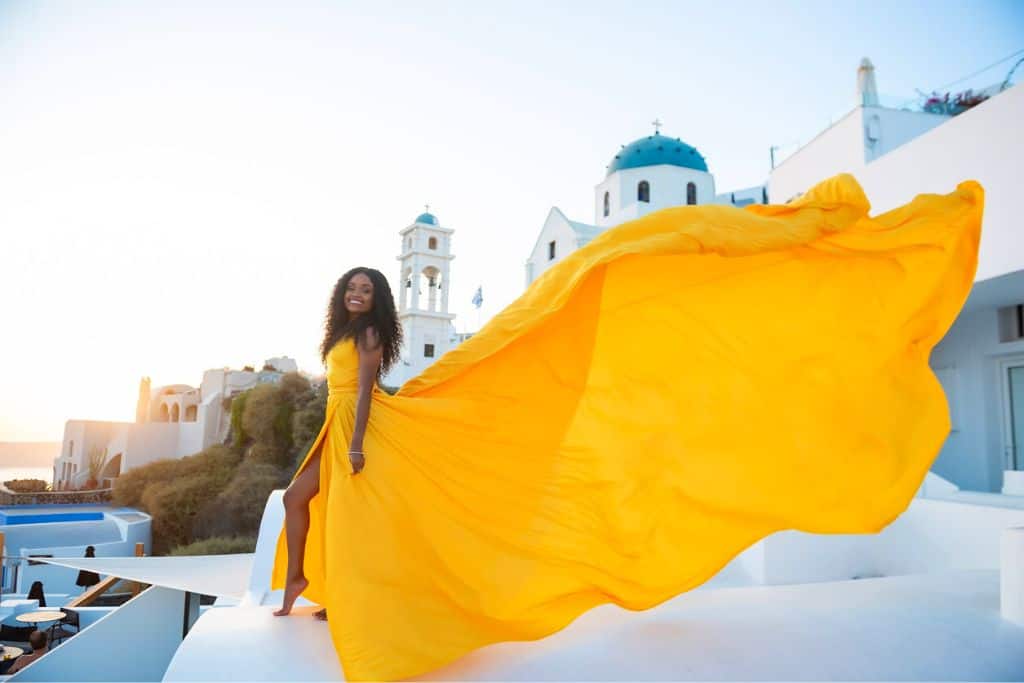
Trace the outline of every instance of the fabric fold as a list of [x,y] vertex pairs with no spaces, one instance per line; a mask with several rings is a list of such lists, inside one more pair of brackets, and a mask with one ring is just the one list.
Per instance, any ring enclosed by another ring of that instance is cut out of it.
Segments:
[[[367,468],[357,477],[348,476],[347,441],[354,426],[353,398],[339,399],[322,431],[321,491],[309,506],[314,520],[307,542],[308,597],[328,607],[333,642],[349,679],[399,679],[430,671],[490,642],[544,638],[595,605],[610,602],[632,609],[646,609],[704,582],[751,544],[776,530],[793,529],[821,533],[878,532],[906,508],[949,432],[949,416],[942,389],[927,363],[931,349],[952,325],[971,288],[977,261],[983,202],[981,186],[969,180],[947,195],[921,195],[905,206],[872,218],[868,201],[851,175],[825,180],[791,204],[776,206],[690,206],[667,209],[610,229],[548,270],[519,299],[392,396],[375,391],[364,446]],[[327,356],[331,386],[353,386],[358,356],[352,342],[341,342]],[[287,555],[282,535],[275,564],[274,588],[282,586]]]

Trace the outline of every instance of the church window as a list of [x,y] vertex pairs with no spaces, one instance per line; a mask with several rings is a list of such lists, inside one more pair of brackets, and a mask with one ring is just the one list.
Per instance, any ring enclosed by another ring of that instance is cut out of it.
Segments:
[[435,350],[434,344],[424,344],[424,357],[430,358],[434,357],[434,348]]
[[69,446],[69,450],[68,457],[72,459],[74,452],[74,442],[75,441],[71,440]]
[[432,250],[436,250],[437,248],[437,241],[436,237],[430,237],[428,240],[428,248]]
[[549,260],[553,260],[556,255],[556,241],[550,241],[548,247],[548,256]]
[[605,217],[609,216],[610,210],[610,195],[607,191],[604,193],[603,206],[603,216]]
[[637,197],[638,201],[648,203],[650,202],[650,186],[647,180],[639,182],[637,192]]
[[686,188],[686,201],[687,205],[697,205],[697,191],[695,183],[689,181]]

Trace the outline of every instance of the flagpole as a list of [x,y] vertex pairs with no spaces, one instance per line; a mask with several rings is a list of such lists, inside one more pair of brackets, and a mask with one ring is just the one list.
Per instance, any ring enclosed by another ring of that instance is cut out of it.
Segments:
[[474,295],[472,303],[473,303],[476,309],[477,317],[477,324],[475,332],[478,332],[481,326],[481,311],[483,299],[482,298],[482,285],[480,285]]

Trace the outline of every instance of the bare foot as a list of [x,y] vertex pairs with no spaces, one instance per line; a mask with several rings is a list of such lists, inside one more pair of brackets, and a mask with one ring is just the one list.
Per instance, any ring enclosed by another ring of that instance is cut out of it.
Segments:
[[276,616],[284,616],[289,614],[295,601],[308,586],[308,581],[303,575],[297,578],[288,580],[285,587],[284,596],[281,608],[273,613]]
[[323,621],[327,621],[327,608],[316,611],[313,615],[317,619]]

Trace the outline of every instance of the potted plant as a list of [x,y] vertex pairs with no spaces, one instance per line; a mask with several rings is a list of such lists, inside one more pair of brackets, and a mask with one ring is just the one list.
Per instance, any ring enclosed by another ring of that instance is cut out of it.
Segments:
[[107,448],[92,447],[88,453],[88,478],[84,485],[84,489],[88,490],[97,488],[99,477],[107,461]]
[[929,95],[921,94],[925,99],[921,107],[923,111],[929,113],[955,116],[987,100],[989,96],[982,93],[975,93],[970,89],[954,94],[947,92],[941,95],[937,92],[933,92]]

